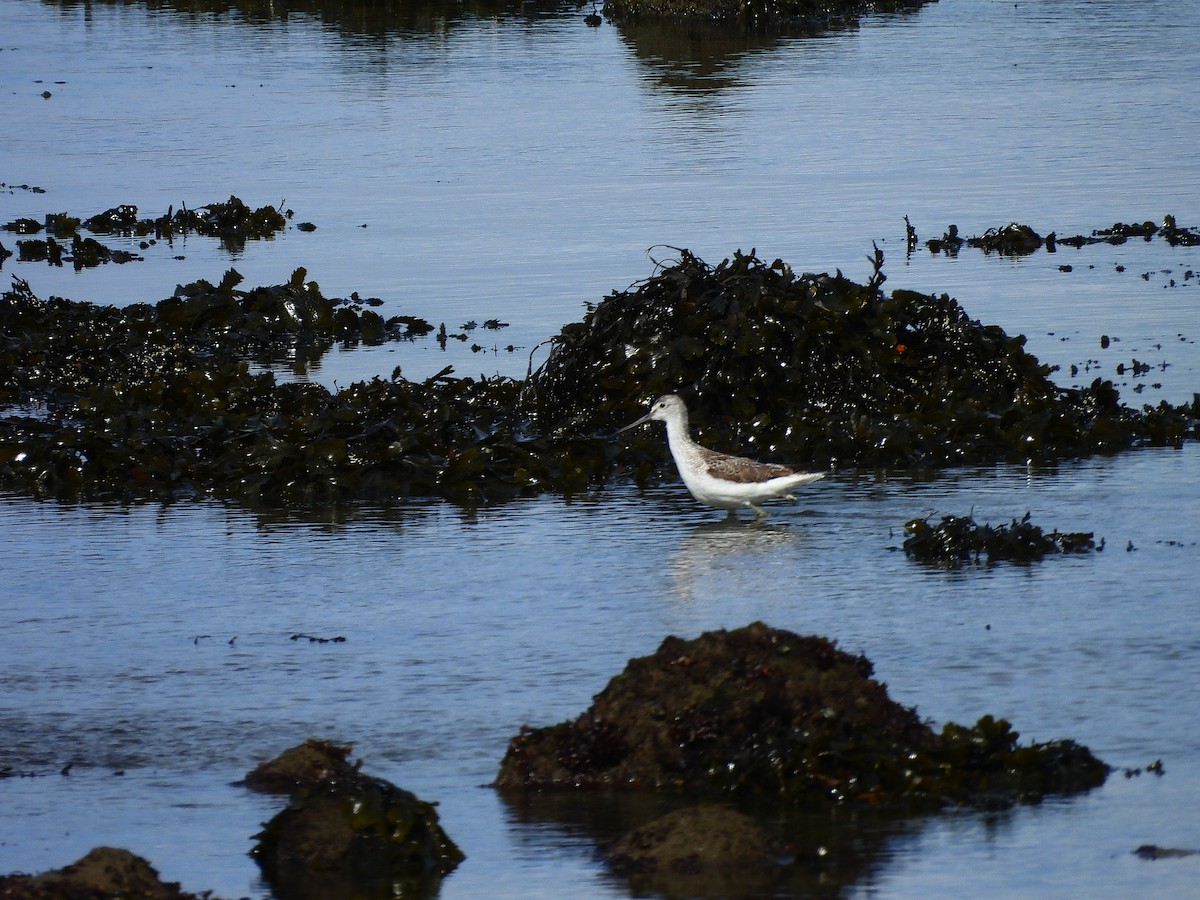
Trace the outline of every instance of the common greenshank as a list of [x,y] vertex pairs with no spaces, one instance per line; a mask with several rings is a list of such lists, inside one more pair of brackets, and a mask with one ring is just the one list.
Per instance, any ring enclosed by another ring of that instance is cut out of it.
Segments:
[[796,488],[822,478],[824,473],[801,472],[784,465],[765,463],[713,451],[694,442],[689,434],[688,411],[680,396],[669,394],[657,398],[645,416],[617,431],[621,433],[652,421],[663,421],[666,425],[669,448],[681,477],[693,497],[703,504],[728,511],[732,517],[738,508],[749,507],[761,518],[765,513],[757,504],[768,499],[779,498],[794,500],[790,492]]

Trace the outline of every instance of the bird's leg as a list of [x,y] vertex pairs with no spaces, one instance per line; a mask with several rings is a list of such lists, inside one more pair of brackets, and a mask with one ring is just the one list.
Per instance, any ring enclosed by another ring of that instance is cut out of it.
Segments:
[[766,515],[765,510],[754,504],[747,501],[746,505],[754,511],[757,519],[761,519]]

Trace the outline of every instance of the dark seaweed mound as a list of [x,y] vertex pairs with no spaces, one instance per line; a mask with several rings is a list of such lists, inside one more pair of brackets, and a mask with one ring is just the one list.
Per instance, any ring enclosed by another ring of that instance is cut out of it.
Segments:
[[1047,793],[1083,791],[1104,782],[1108,768],[1081,746],[1067,740],[1021,746],[1007,722],[986,716],[971,728],[950,723],[937,735],[914,711],[889,699],[885,686],[870,678],[872,666],[868,659],[843,652],[825,638],[799,635],[755,623],[738,630],[708,632],[691,641],[669,636],[653,655],[631,660],[578,719],[543,728],[525,728],[511,740],[495,783],[502,789],[562,789],[577,788],[735,790],[815,807],[849,803],[908,808],[934,808],[950,804],[996,807],[1038,800]]
[[156,305],[136,304],[122,309],[33,296],[21,281],[0,298],[0,403],[10,407],[0,411],[0,484],[40,495],[135,498],[209,495],[292,505],[365,498],[378,499],[417,494],[445,496],[466,504],[535,484],[543,466],[506,428],[520,386],[510,379],[455,379],[443,374],[419,383],[395,379],[356,383],[335,393],[313,383],[278,384],[272,374],[252,372],[246,358],[311,347],[318,354],[333,343],[379,343],[430,330],[423,320],[400,317],[385,320],[356,300],[326,299],[300,269],[286,285],[236,290],[240,276],[231,271],[218,286],[199,281]]
[[[596,433],[632,420],[655,395],[680,392],[696,414],[697,432],[717,449],[804,461],[903,466],[937,466],[974,462],[1046,460],[1120,449],[1139,439],[1177,440],[1192,426],[1178,409],[1140,414],[1120,404],[1113,384],[1098,379],[1085,390],[1061,389],[1050,380],[1050,369],[1024,350],[1024,339],[971,319],[953,298],[899,290],[883,294],[882,254],[875,255],[875,275],[864,285],[838,275],[798,275],[779,259],[769,264],[742,252],[714,267],[683,250],[678,262],[628,291],[611,294],[579,323],[564,327],[546,363],[530,380],[541,428],[552,433]],[[639,439],[661,447],[661,437],[647,433]]]

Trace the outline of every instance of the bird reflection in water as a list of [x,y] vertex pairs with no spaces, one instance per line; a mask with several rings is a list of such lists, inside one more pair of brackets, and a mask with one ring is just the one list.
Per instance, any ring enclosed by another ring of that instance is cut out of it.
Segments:
[[[669,557],[667,565],[676,598],[687,603],[693,602],[708,585],[724,586],[728,581],[752,591],[756,573],[788,558],[787,549],[803,542],[803,535],[793,525],[758,521],[745,522],[733,518],[700,523],[683,538],[675,552]],[[771,578],[773,584],[779,584],[778,578]]]

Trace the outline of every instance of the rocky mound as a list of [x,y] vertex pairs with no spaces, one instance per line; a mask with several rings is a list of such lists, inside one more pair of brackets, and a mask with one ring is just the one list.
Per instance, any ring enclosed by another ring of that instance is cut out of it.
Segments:
[[366,776],[345,761],[349,748],[322,741],[310,740],[249,773],[246,784],[258,790],[274,791],[295,784],[287,807],[266,823],[251,854],[280,898],[319,898],[349,896],[428,896],[436,893],[438,882],[465,858],[461,851],[440,826],[435,805],[383,779]]
[[349,763],[348,757],[352,749],[351,745],[339,745],[326,740],[308,739],[302,744],[285,751],[277,757],[261,764],[247,774],[244,783],[248,789],[263,793],[279,793],[288,794],[304,789],[311,789],[341,783],[352,783],[359,775],[359,765]]
[[138,898],[142,900],[198,900],[198,895],[181,891],[178,883],[161,881],[157,872],[146,860],[126,850],[98,846],[75,862],[62,868],[35,875],[14,874],[0,877],[0,896],[9,900],[118,900],[122,898]]
[[801,636],[756,622],[738,630],[708,632],[691,641],[669,636],[653,655],[631,660],[578,719],[543,728],[525,728],[511,740],[495,783],[502,789],[559,789],[590,788],[742,791],[818,808],[843,803],[865,803],[875,807],[925,808],[956,804],[1002,806],[1038,800],[1046,793],[1081,791],[1104,782],[1108,769],[1084,748],[1068,740],[1020,747],[1008,723],[985,716],[970,728],[949,723],[938,735],[914,711],[889,699],[885,686],[871,678],[872,666],[868,659],[843,652],[825,638]]

